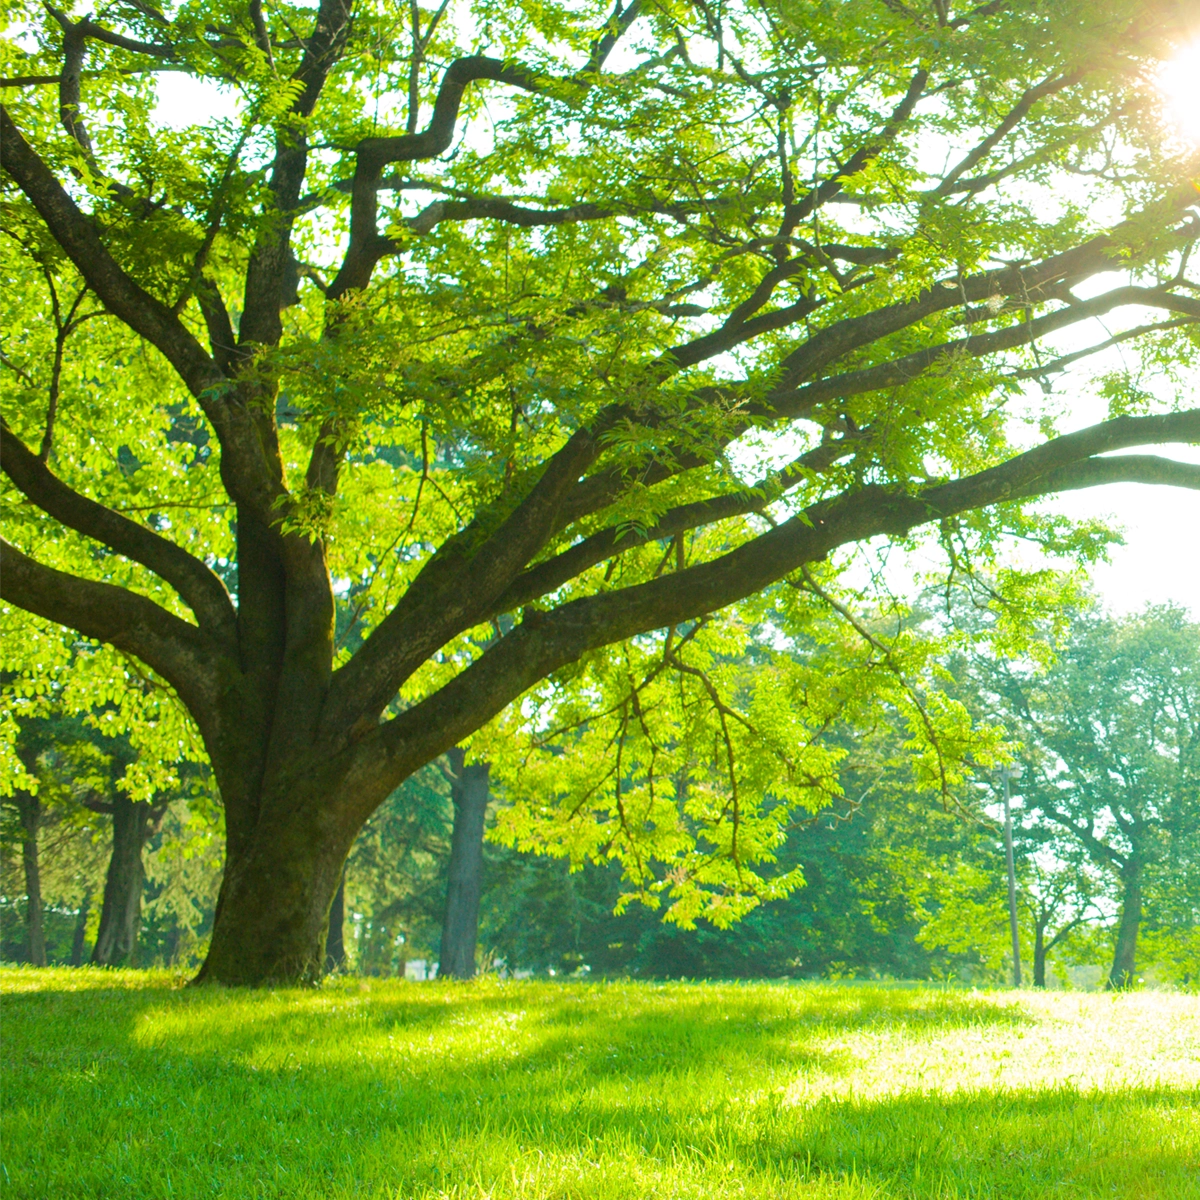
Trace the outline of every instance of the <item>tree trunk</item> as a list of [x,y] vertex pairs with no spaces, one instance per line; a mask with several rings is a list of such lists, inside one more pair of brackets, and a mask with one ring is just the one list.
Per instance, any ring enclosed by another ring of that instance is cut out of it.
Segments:
[[1130,864],[1123,873],[1124,890],[1114,959],[1107,986],[1110,990],[1129,987],[1134,981],[1137,940],[1142,912],[1141,875],[1140,865]]
[[73,968],[82,965],[86,939],[86,929],[91,907],[92,895],[90,889],[84,892],[78,911],[73,937],[70,964]]
[[489,763],[464,765],[464,752],[456,747],[447,753],[457,778],[451,791],[455,812],[445,912],[438,972],[441,977],[469,979],[474,976],[479,913],[482,884],[484,822],[489,795]]
[[132,965],[135,959],[145,878],[143,855],[145,843],[156,829],[166,806],[134,801],[118,794],[111,803],[113,845],[105,882],[99,926],[91,960],[96,965]]
[[26,897],[26,946],[28,961],[35,966],[46,966],[46,961],[42,901],[40,887],[40,871],[38,835],[42,817],[42,807],[37,797],[27,792],[20,792],[16,797],[23,829],[22,850]]
[[246,841],[227,840],[226,867],[217,903],[209,952],[194,982],[241,986],[317,984],[324,972],[330,911],[342,877],[345,860],[360,825],[351,819],[338,824],[319,796],[262,819]]
[[1044,989],[1046,985],[1046,966],[1047,950],[1045,938],[1046,919],[1040,917],[1035,920],[1035,931],[1034,962],[1033,966],[1035,987]]
[[344,927],[345,911],[344,904],[345,882],[345,870],[343,870],[339,884],[331,906],[325,953],[325,972],[329,973],[344,969],[346,962],[344,938]]

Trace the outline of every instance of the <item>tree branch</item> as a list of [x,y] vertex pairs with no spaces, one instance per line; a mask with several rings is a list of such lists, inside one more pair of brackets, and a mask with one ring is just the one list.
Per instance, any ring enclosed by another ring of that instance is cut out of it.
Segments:
[[47,514],[72,529],[105,545],[110,549],[148,568],[173,587],[195,614],[201,627],[224,640],[230,648],[236,647],[236,614],[222,582],[206,565],[173,542],[77,492],[61,481],[0,420],[0,468],[29,500]]
[[36,562],[6,541],[0,539],[0,597],[29,612],[72,629],[134,655],[169,682],[198,720],[212,712],[217,688],[217,675],[226,661],[224,655],[197,629],[144,597],[123,588],[74,576]]
[[1034,319],[1013,324],[1007,328],[945,342],[875,366],[830,377],[787,393],[774,393],[771,398],[775,412],[781,416],[795,417],[812,411],[814,406],[824,400],[849,397],[910,382],[940,361],[961,354],[978,357],[1030,343],[1045,335],[1127,305],[1155,307],[1200,317],[1200,300],[1175,295],[1162,288],[1121,287],[1082,302],[1074,303]]
[[[349,777],[356,789],[368,772],[396,782],[483,724],[532,685],[592,649],[700,617],[768,587],[808,563],[827,557],[836,548],[882,535],[901,537],[918,526],[993,504],[1052,492],[1052,472],[1094,455],[1127,446],[1172,441],[1200,442],[1200,409],[1163,416],[1120,418],[1056,439],[977,475],[912,494],[893,488],[869,486],[814,505],[784,523],[716,559],[638,585],[571,601],[548,613],[533,611],[510,633],[494,642],[482,656],[437,692],[381,726],[371,726],[351,753],[356,764]],[[1135,461],[1129,475],[1136,481],[1145,469]],[[1108,468],[1103,482],[1113,482],[1119,471]],[[356,796],[347,794],[344,802],[353,809]]]
[[383,619],[353,658],[335,673],[320,726],[327,737],[336,738],[364,716],[372,720],[386,706],[403,682],[424,660],[462,630],[492,614],[496,599],[559,523],[563,499],[601,450],[599,433],[582,428],[553,456],[526,497],[492,530],[486,529],[486,514],[441,548],[426,564],[394,609]]
[[1007,134],[1021,122],[1038,100],[1066,89],[1082,77],[1083,71],[1076,71],[1064,76],[1048,78],[1041,83],[1025,91],[1016,104],[991,134],[955,165],[929,195],[933,197],[943,197],[949,194],[962,176],[985,159]]
[[463,96],[469,84],[480,81],[500,82],[528,90],[540,90],[539,78],[525,68],[481,55],[474,55],[454,60],[444,73],[428,126],[420,133],[364,139],[356,148],[356,167],[352,185],[350,240],[341,268],[330,285],[330,297],[335,300],[349,291],[365,287],[377,262],[391,250],[391,240],[379,234],[377,226],[377,192],[382,168],[390,163],[434,158],[446,151],[451,144]]
[[652,528],[640,530],[623,525],[609,527],[580,541],[556,556],[536,565],[519,575],[496,603],[496,612],[511,611],[562,586],[584,571],[613,556],[636,546],[678,535],[689,530],[753,512],[759,512],[804,478],[829,468],[833,463],[854,453],[868,437],[852,436],[835,441],[827,442],[801,455],[786,467],[744,490],[679,506],[663,514]]

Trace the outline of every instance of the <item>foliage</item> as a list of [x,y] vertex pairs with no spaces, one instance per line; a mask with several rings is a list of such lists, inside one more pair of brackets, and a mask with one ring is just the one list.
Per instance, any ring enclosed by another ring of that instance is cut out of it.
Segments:
[[1152,945],[1169,960],[1172,928],[1186,947],[1198,922],[1195,879],[1200,855],[1200,628],[1179,608],[1163,606],[1120,621],[1089,610],[1077,613],[1052,665],[1045,669],[1021,660],[977,664],[985,696],[1023,742],[1021,790],[1028,850],[1036,851],[1040,842],[1047,863],[1058,862],[1074,886],[1075,906],[1094,904],[1124,913],[1134,906],[1150,928],[1162,927]]
[[200,930],[211,918],[220,866],[220,810],[213,797],[207,757],[184,710],[171,691],[151,685],[131,663],[110,650],[85,643],[73,645],[58,632],[9,609],[5,623],[14,636],[4,638],[4,749],[20,767],[0,776],[0,789],[8,789],[3,808],[3,885],[7,957],[21,959],[25,952],[6,918],[23,906],[24,883],[19,862],[22,833],[15,809],[24,794],[33,794],[41,806],[39,839],[43,898],[51,929],[49,961],[70,961],[78,921],[85,921],[83,946],[94,941],[111,833],[101,811],[119,794],[136,801],[173,804],[149,848],[147,864],[151,887],[143,930],[143,961],[174,961],[194,950]]
[[[575,735],[594,751],[622,721],[618,663],[642,679],[654,655],[712,613],[774,588],[872,538],[931,542],[963,570],[995,562],[1012,533],[1083,560],[1100,552],[1108,535],[1039,510],[1038,497],[1116,479],[1197,486],[1195,467],[1119,449],[1200,438],[1187,384],[1199,316],[1186,256],[1197,235],[1194,155],[1171,137],[1147,81],[1187,28],[1189,6],[1165,0],[1059,0],[1030,7],[766,2],[499,5],[467,0],[432,11],[384,0],[321,0],[320,5],[123,4],[95,18],[19,0],[6,10],[3,234],[4,598],[17,609],[121,650],[127,673],[179,696],[204,743],[226,812],[229,887],[206,970],[229,983],[295,977],[318,970],[323,916],[357,829],[400,783],[542,684],[538,712],[572,707],[552,679],[574,664],[611,713]],[[637,895],[667,900],[674,920],[732,919],[796,881],[759,872],[778,848],[781,811],[744,811],[734,839],[723,771],[699,769],[693,754],[721,721],[692,703],[705,683],[693,675],[677,711],[670,772],[660,777],[658,736],[627,739],[640,798],[654,762],[656,854],[680,873],[659,897],[628,836],[612,843]],[[1137,379],[1107,384],[1113,418],[1060,437],[1051,380],[1114,341],[1162,377],[1153,402]],[[769,742],[807,736],[829,713],[826,699],[774,725],[696,635],[686,651]],[[915,751],[940,775],[948,761],[931,744],[969,739],[963,711],[930,695]],[[158,105],[180,73],[221,111],[170,124]],[[794,777],[774,771],[781,802],[810,774],[809,803],[832,776],[815,745]],[[1120,309],[1115,332],[1077,352],[1056,338]],[[595,856],[608,841],[578,824],[571,853]],[[116,667],[83,673],[97,708]],[[311,882],[291,892],[274,884],[290,870]],[[781,666],[760,686],[799,687]],[[609,667],[587,656],[621,644]]]
[[346,932],[352,970],[359,974],[388,975],[403,971],[406,958],[437,959],[436,947],[445,903],[446,875],[453,818],[448,787],[437,768],[430,767],[409,778],[371,817],[357,838],[346,865],[346,908],[350,922]]

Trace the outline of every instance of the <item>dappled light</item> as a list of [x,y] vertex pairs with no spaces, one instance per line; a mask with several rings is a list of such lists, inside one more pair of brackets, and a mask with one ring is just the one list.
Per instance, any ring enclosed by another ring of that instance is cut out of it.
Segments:
[[[20,1196],[109,1194],[116,1178],[141,1196],[170,1178],[173,1197],[225,1194],[249,1173],[269,1195],[431,1198],[442,1196],[639,1198],[647,1195],[860,1198],[989,1194],[1000,1159],[1020,1165],[1003,1174],[1005,1200],[1033,1200],[1067,1187],[1069,1195],[1183,1200],[1195,1194],[1200,1048],[1196,1000],[1183,996],[1016,996],[963,989],[855,984],[434,984],[349,980],[312,992],[181,991],[162,975],[54,972],[31,988],[30,972],[4,972],[6,1015],[5,1068],[10,1094],[5,1160]],[[71,1150],[88,1145],[86,1162]]]

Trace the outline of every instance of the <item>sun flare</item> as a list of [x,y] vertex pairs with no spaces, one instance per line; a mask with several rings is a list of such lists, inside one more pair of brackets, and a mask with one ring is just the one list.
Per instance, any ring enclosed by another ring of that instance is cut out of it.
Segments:
[[1159,86],[1165,101],[1165,111],[1168,119],[1189,142],[1200,144],[1200,37],[1196,37],[1163,66],[1159,74]]

